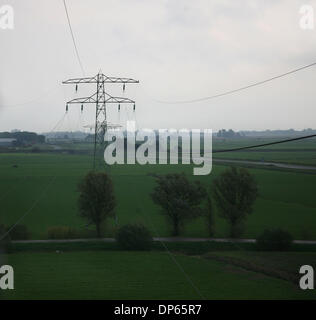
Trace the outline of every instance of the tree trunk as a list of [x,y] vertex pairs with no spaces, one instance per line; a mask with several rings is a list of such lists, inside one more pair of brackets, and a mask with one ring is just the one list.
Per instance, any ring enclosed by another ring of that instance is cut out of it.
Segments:
[[232,223],[231,224],[230,237],[233,238],[240,238],[243,232],[243,226],[242,222],[238,222],[234,221],[236,222]]
[[100,223],[96,223],[96,226],[97,238],[101,238],[101,228]]
[[178,219],[174,218],[173,223],[173,236],[178,236],[179,234],[179,224]]

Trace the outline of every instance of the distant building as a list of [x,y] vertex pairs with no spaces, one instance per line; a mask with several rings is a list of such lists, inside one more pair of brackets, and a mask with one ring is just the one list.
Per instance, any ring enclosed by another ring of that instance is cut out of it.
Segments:
[[17,141],[17,139],[11,138],[0,138],[0,147],[6,147],[13,146]]

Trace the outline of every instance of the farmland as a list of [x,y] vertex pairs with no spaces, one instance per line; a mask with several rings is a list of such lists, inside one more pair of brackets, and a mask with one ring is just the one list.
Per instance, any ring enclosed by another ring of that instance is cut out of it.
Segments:
[[[26,225],[31,232],[31,239],[46,239],[47,229],[51,226],[61,225],[75,227],[84,236],[93,236],[93,230],[85,227],[85,222],[77,216],[77,183],[91,168],[91,156],[82,154],[26,153],[1,154],[0,161],[0,176],[1,222],[10,225],[17,221],[22,215],[28,212],[22,223]],[[249,169],[255,176],[259,186],[259,196],[256,202],[254,211],[247,221],[245,237],[251,238],[255,237],[267,227],[281,227],[291,232],[296,239],[316,239],[316,199],[314,195],[314,187],[316,183],[316,175],[264,169]],[[163,216],[159,214],[159,209],[151,202],[150,193],[154,185],[154,179],[148,173],[184,172],[192,179],[198,179],[207,187],[211,185],[211,180],[227,167],[220,165],[214,165],[210,176],[192,176],[192,165],[117,165],[106,168],[113,178],[118,205],[116,210],[117,218],[117,225],[114,219],[108,221],[104,229],[104,236],[113,236],[116,226],[131,222],[143,222],[151,231],[155,228],[160,236],[166,236],[170,234],[169,228]],[[208,235],[204,222],[201,217],[187,226],[182,232],[182,236],[203,237]],[[228,233],[228,225],[218,216],[216,222],[216,237],[225,237]]]
[[[316,165],[316,142],[315,138],[310,139],[268,146],[259,148],[255,148],[250,150],[224,153],[215,153],[213,158],[230,159],[277,162],[295,164]],[[283,140],[288,139],[285,137],[283,138],[254,138],[232,139],[214,139],[213,144],[213,150],[219,150],[237,148],[251,145],[255,145],[274,142],[278,140]]]
[[[9,255],[9,262],[15,267],[16,289],[3,293],[3,298],[8,299],[201,299],[200,293],[205,299],[315,299],[315,291],[300,291],[296,285],[288,281],[269,276],[255,270],[246,270],[232,264],[222,262],[203,257],[176,255],[176,259],[190,277],[199,292],[195,291],[190,284],[165,252],[137,252],[105,251],[101,252],[84,251],[80,252],[64,252],[18,253]],[[280,257],[274,268],[284,269],[285,262],[292,259],[301,263],[304,259],[296,259],[299,254],[287,253]],[[305,253],[303,257],[309,261],[315,261],[315,255]],[[242,255],[251,256],[251,252]]]
[[[160,244],[156,243],[153,250],[148,252],[130,251],[119,251],[113,243],[70,243],[14,244],[12,252],[6,256],[7,262],[15,268],[15,290],[5,292],[1,298],[9,299],[201,299],[200,293],[205,299],[315,299],[315,292],[298,290],[298,275],[299,265],[316,263],[314,246],[308,245],[305,249],[298,244],[291,252],[257,252],[254,246],[210,243],[168,243],[169,248],[179,264],[195,285],[200,294],[190,284],[180,269]],[[87,227],[77,213],[77,184],[91,168],[91,156],[77,145],[78,152],[71,153],[64,151],[58,153],[45,151],[38,153],[2,153],[0,159],[0,177],[1,222],[8,226],[23,218],[20,222],[28,227],[32,239],[47,239],[47,229],[52,226],[68,226],[77,230],[80,237],[95,237],[93,226]],[[296,171],[250,167],[250,171],[256,178],[259,188],[259,196],[255,204],[254,211],[247,220],[244,238],[254,238],[266,228],[281,227],[291,232],[295,239],[316,240],[316,200],[314,196],[315,174]],[[185,172],[189,179],[198,179],[209,189],[214,178],[228,167],[223,165],[214,165],[210,176],[192,176],[192,165],[114,165],[106,168],[113,180],[118,205],[116,211],[117,219],[109,219],[103,227],[104,236],[112,237],[118,227],[130,222],[140,222],[147,226],[155,236],[170,236],[170,227],[152,201],[150,195],[155,183],[154,179],[149,173]],[[195,237],[208,237],[204,219],[200,218],[184,227],[180,236]],[[295,145],[291,151],[257,152],[275,161],[278,153],[284,156],[284,161],[296,161],[292,154],[300,154],[304,163],[312,151],[300,152]],[[227,237],[229,228],[225,220],[216,215],[216,237]],[[249,159],[257,153],[247,153]],[[236,147],[234,140],[228,147]],[[240,154],[234,152],[234,158]]]

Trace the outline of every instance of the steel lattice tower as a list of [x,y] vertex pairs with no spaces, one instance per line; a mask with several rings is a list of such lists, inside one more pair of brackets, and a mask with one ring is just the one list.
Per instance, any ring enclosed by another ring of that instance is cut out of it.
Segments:
[[102,147],[105,145],[104,138],[105,134],[107,130],[107,104],[118,104],[119,108],[121,104],[133,104],[135,110],[135,101],[127,98],[121,97],[114,97],[109,94],[105,91],[105,83],[119,84],[123,84],[123,91],[125,91],[125,85],[131,83],[139,83],[139,81],[129,78],[125,78],[109,77],[100,72],[96,76],[92,77],[88,77],[71,79],[61,82],[64,84],[76,84],[76,92],[79,84],[96,84],[98,90],[93,95],[88,97],[78,98],[68,101],[66,107],[66,111],[68,111],[68,104],[81,104],[81,112],[83,109],[83,104],[95,104],[96,107],[95,116],[94,150],[93,165],[94,170],[96,166],[97,152],[98,146]]

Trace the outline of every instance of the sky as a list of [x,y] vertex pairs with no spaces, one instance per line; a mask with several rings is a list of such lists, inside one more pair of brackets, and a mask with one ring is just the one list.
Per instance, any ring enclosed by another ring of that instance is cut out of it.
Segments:
[[[316,29],[304,29],[299,25],[303,14],[299,12],[303,5],[309,5],[316,10],[316,0],[154,0],[67,0],[69,14],[79,53],[86,76],[94,76],[100,71],[109,76],[136,78],[140,83],[127,86],[125,96],[136,100],[136,113],[129,107],[123,107],[119,115],[116,106],[108,106],[109,122],[123,125],[128,120],[136,120],[138,128],[212,129],[216,131],[222,128],[237,130],[293,129],[316,128],[316,66],[260,86],[234,94],[203,102],[188,104],[168,104],[157,101],[191,100],[235,89],[311,63],[316,62]],[[65,117],[65,105],[67,100],[93,94],[96,88],[91,85],[81,85],[76,93],[73,86],[61,85],[63,80],[83,76],[73,45],[62,0],[0,0],[0,6],[10,4],[14,10],[14,29],[0,31],[0,132],[16,129],[48,133],[51,129],[73,131],[93,123],[94,105],[86,106],[82,115],[77,105],[70,106],[69,112]],[[119,96],[123,95],[121,86],[111,85],[106,88],[111,95]]]

